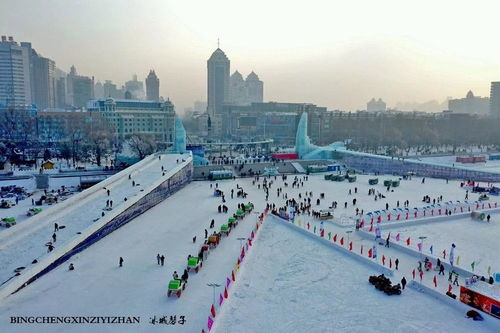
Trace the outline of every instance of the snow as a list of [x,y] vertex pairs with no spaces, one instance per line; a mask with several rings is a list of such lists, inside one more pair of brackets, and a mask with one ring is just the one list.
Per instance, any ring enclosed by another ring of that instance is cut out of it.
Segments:
[[[104,189],[86,196],[84,191],[80,195],[85,197],[77,204],[62,210],[56,206],[46,209],[51,211],[50,217],[42,221],[34,217],[9,229],[9,236],[6,235],[7,231],[0,233],[1,240],[0,247],[0,282],[4,281],[11,277],[15,268],[20,267],[29,267],[34,259],[38,260],[46,254],[47,250],[44,244],[52,240],[51,236],[54,231],[54,223],[66,226],[57,235],[57,242],[54,244],[56,248],[69,241],[79,233],[92,224],[95,220],[99,219],[108,199],[113,200],[114,209],[124,202],[125,197],[129,198],[140,193],[140,191],[149,186],[160,178],[162,174],[161,169],[162,164],[167,171],[177,164],[176,160],[180,158],[180,155],[166,155],[161,161],[155,158],[152,159],[138,171],[132,173],[132,180],[128,179],[127,172],[116,176],[121,178],[109,186],[111,193],[109,197]],[[132,186],[131,181],[141,185]]]
[[455,258],[459,257],[459,266],[471,270],[470,264],[475,260],[475,274],[488,276],[487,270],[490,265],[492,268],[492,272],[500,271],[500,258],[498,255],[498,238],[500,234],[500,214],[493,214],[490,223],[472,220],[471,218],[460,219],[416,226],[407,226],[390,230],[392,235],[400,233],[402,241],[409,237],[416,241],[421,235],[427,237],[424,242],[425,246],[423,249],[424,254],[429,253],[429,249],[432,244],[434,254],[440,256],[444,248],[448,254],[452,243],[456,244],[455,253]]
[[238,283],[238,287],[221,314],[216,332],[305,332],[309,331],[322,332],[378,332],[382,331],[401,332],[441,332],[445,331],[460,332],[477,331],[481,326],[462,317],[462,314],[439,305],[436,301],[412,290],[406,289],[401,296],[387,296],[373,287],[367,280],[369,275],[380,274],[359,262],[349,260],[337,251],[303,237],[299,234],[274,222],[265,224],[252,256],[245,264],[245,274]]
[[[217,230],[229,215],[216,213],[222,199],[214,197],[209,182],[193,182],[177,193],[98,242],[0,304],[0,313],[6,317],[13,315],[118,315],[141,316],[141,325],[106,325],[92,326],[101,331],[119,330],[124,332],[161,331],[199,332],[205,327],[212,299],[212,289],[205,284],[213,282],[223,284],[233,268],[240,250],[239,237],[248,237],[256,222],[257,214],[250,214],[211,252],[199,273],[190,273],[189,283],[181,298],[166,296],[167,285],[174,270],[181,274],[188,254],[196,255],[212,217]],[[298,332],[308,331],[391,332],[452,331],[456,332],[487,331],[490,327],[464,319],[464,312],[414,290],[405,290],[403,295],[389,297],[375,289],[367,281],[369,275],[380,274],[372,268],[281,224],[268,218],[240,271],[238,279],[230,291],[231,295],[216,319],[216,332]],[[464,199],[465,192],[456,181],[429,179],[421,185],[421,178],[405,181],[392,192],[386,192],[382,182],[394,176],[379,176],[379,185],[368,186],[369,176],[359,176],[356,183],[324,181],[323,174],[311,176],[301,189],[291,188],[294,176],[288,176],[286,188],[278,176],[269,192],[269,202],[281,207],[287,199],[276,196],[276,187],[282,187],[289,199],[313,191],[311,202],[313,210],[327,209],[334,200],[340,202],[335,217],[354,216],[356,207],[369,211],[385,208],[386,201],[393,208],[398,201],[410,200],[410,207],[420,206],[424,194],[435,198],[443,194],[443,201]],[[220,189],[224,191],[230,213],[235,211],[238,203],[254,202],[256,212],[262,212],[266,203],[263,190],[252,184],[252,178],[218,182]],[[397,283],[403,275],[409,280],[419,258],[396,249],[378,246],[379,256],[374,262],[380,263],[382,256],[400,260],[400,267],[392,280]],[[73,212],[71,226],[58,233],[58,237],[70,239],[73,232],[82,230],[77,218],[80,210],[99,213],[107,197],[103,191]],[[354,242],[354,252],[363,244],[365,252],[375,243],[346,228],[325,221],[325,230]],[[147,322],[154,315],[186,315],[186,324],[173,326],[152,325]],[[476,244],[461,241],[458,236],[463,228],[465,235],[472,231],[458,219],[455,233],[450,231],[450,240],[460,242],[458,249],[472,253]],[[415,232],[426,229],[426,236],[447,234],[446,222],[417,226]],[[482,232],[475,241],[484,241],[483,264],[488,252],[495,253],[493,232]],[[40,239],[27,235],[24,245],[31,246],[47,241],[52,231],[52,221],[48,221]],[[11,326],[4,319],[0,324],[0,331],[19,332],[40,330],[38,325]],[[126,180],[113,185],[112,198],[124,196],[121,191],[137,191]],[[159,163],[144,167],[144,177],[138,183],[157,178]],[[0,251],[0,272],[12,272],[4,267],[12,254],[7,247]],[[239,184],[249,194],[246,199],[231,198],[230,193]],[[298,215],[303,227],[309,221],[312,230],[320,222],[307,215]],[[376,201],[367,194],[370,187],[384,194],[387,198]],[[68,325],[43,326],[47,332],[66,332]],[[438,276],[438,291],[443,292],[448,288],[447,277]],[[157,266],[156,253],[166,255],[165,267]],[[89,325],[70,326],[72,331],[88,332]],[[9,266],[14,267],[24,265],[32,252]],[[432,273],[426,273],[422,282],[432,288]],[[124,267],[118,268],[118,259],[121,255],[125,260]],[[325,193],[325,199],[315,205],[320,193]],[[61,217],[61,224],[69,225],[68,217]],[[75,265],[75,271],[68,271],[69,261]],[[357,207],[352,206],[352,198],[358,198]],[[470,199],[475,200],[477,195],[470,193]],[[197,242],[193,245],[192,238],[196,234]],[[449,244],[448,238],[441,243]]]

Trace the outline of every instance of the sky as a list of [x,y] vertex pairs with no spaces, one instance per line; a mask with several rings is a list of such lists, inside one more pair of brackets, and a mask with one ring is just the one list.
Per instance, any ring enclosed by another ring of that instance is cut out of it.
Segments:
[[307,102],[334,109],[350,110],[365,109],[367,101],[374,97],[383,99],[390,106],[402,103],[436,101],[443,102],[447,97],[462,98],[470,88],[476,96],[489,96],[490,81],[500,81],[500,30],[498,26],[499,1],[393,0],[310,0],[306,1],[254,0],[0,0],[0,35],[14,36],[15,41],[30,41],[39,53],[54,60],[57,66],[67,72],[73,63],[81,75],[93,76],[102,82],[109,79],[120,85],[136,74],[142,81],[153,68],[160,79],[160,95],[170,98],[180,112],[197,100],[206,100],[206,61],[217,46],[217,39],[231,62],[231,72],[237,69],[245,76],[253,69],[264,82],[264,101]]

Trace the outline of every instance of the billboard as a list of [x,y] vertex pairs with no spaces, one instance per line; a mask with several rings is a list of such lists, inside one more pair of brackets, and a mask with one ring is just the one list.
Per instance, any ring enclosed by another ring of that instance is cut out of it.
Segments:
[[460,301],[476,309],[480,310],[500,319],[500,302],[494,299],[487,296],[481,294],[466,287],[462,286],[460,288]]

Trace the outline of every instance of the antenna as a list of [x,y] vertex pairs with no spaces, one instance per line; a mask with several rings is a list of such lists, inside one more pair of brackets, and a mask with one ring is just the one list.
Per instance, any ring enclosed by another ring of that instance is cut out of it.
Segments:
[[217,42],[217,47],[220,48],[220,41],[218,37]]

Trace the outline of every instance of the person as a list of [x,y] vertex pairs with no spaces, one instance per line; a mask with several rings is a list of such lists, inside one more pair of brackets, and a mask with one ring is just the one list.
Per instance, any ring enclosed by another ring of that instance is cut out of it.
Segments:
[[487,216],[487,222],[490,222],[490,219],[491,217],[489,213]]
[[48,247],[48,252],[51,252],[54,248],[55,247],[51,244],[49,244]]
[[208,233],[206,228],[205,231],[205,239],[207,239]]
[[59,229],[58,223],[54,223],[54,232],[58,231]]
[[160,258],[161,264],[161,266],[164,266],[165,256],[163,255],[162,254]]
[[395,263],[395,269],[398,270],[399,260],[400,259],[396,258]]
[[214,222],[215,223],[214,219],[212,219],[210,224],[210,228],[211,230],[214,226]]
[[451,283],[452,281],[452,277],[453,271],[451,271],[450,270],[449,275],[448,281]]
[[441,262],[439,258],[437,258],[437,262],[436,266],[439,267],[441,266]]
[[196,236],[194,236],[193,239],[193,243],[197,242],[196,241]]
[[404,290],[407,283],[407,281],[405,277],[404,276],[401,280],[402,289]]
[[455,277],[453,283],[453,285],[455,285],[459,286],[458,280],[459,276],[459,274],[455,272]]
[[31,200],[32,202],[33,207],[35,204],[34,198],[32,198]]
[[438,275],[445,275],[444,270],[445,269],[443,264],[441,263],[439,266],[439,271]]
[[107,193],[107,195],[110,196],[110,190],[108,188]]
[[74,267],[73,263],[70,263],[69,268],[70,271],[74,270]]
[[389,244],[390,240],[390,236],[388,234],[388,237],[386,239],[385,247],[389,248],[390,247]]
[[176,271],[174,271],[173,275],[172,275],[174,280],[179,280],[178,275]]
[[161,258],[159,252],[157,255],[157,264],[160,265],[160,260]]
[[54,244],[56,241],[56,235],[57,234],[53,233],[52,237]]
[[188,279],[189,276],[188,273],[187,269],[184,269],[184,272],[181,277],[182,281],[184,281],[184,283],[186,283]]
[[122,267],[123,265],[124,259],[121,257],[120,256],[119,263],[119,267]]

